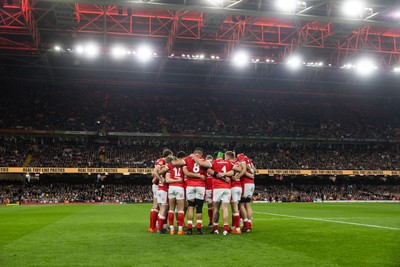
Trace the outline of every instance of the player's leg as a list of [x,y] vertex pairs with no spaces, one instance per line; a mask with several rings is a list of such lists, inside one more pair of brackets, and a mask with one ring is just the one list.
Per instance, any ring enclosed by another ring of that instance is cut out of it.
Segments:
[[240,216],[242,218],[243,222],[243,228],[241,230],[242,232],[247,230],[248,228],[248,224],[247,211],[245,205],[246,199],[243,197],[242,197],[239,202],[239,206]]
[[188,229],[187,233],[188,235],[192,234],[193,221],[194,215],[195,200],[195,188],[193,187],[187,187],[186,192],[186,196],[188,203],[187,217],[188,223]]
[[177,216],[178,226],[178,235],[180,235],[185,234],[183,230],[184,218],[185,200],[185,196],[184,189],[180,187],[178,188],[177,189],[176,202],[178,214]]
[[[170,233],[172,236],[175,232],[174,223],[174,212],[176,204],[176,198],[173,191],[170,191],[169,192],[169,205],[168,218],[170,229]],[[171,188],[169,189],[171,190]]]
[[150,212],[150,221],[149,232],[156,232],[157,230],[156,224],[158,216],[159,210],[159,206],[157,200],[157,194],[158,186],[153,184],[152,186],[153,198],[153,205]]
[[158,217],[158,232],[161,233],[166,233],[167,221],[166,214],[167,216],[168,206],[168,197],[167,199],[168,194],[166,191],[158,190],[157,193],[157,197],[158,203],[160,206],[160,211]]
[[205,194],[205,187],[196,187],[195,203],[196,205],[196,227],[197,231],[196,233],[201,235],[203,234],[202,229],[202,211],[204,202]]
[[185,234],[183,230],[184,218],[184,212],[185,200],[183,199],[179,199],[178,201],[177,199],[178,216],[178,235],[180,235]]
[[232,233],[240,234],[241,233],[240,226],[240,220],[239,203],[242,193],[242,188],[240,187],[233,187],[231,190],[232,195],[231,200],[232,220]]
[[212,227],[213,223],[212,224],[213,211],[212,194],[212,190],[206,190],[206,199],[208,214],[209,222],[208,227]]
[[222,189],[214,189],[213,192],[213,232],[211,233],[218,234],[219,234],[218,229],[219,216],[219,212],[221,204]]
[[253,211],[251,205],[251,200],[253,196],[254,192],[254,188],[255,188],[254,184],[245,184],[244,186],[244,190],[245,190],[244,194],[246,198],[245,205],[244,204],[246,211],[248,224],[246,232],[251,232],[252,230],[252,223]]
[[231,197],[231,189],[223,189],[223,194],[221,198],[221,204],[223,216],[223,235],[227,235],[229,228],[229,209],[228,209]]

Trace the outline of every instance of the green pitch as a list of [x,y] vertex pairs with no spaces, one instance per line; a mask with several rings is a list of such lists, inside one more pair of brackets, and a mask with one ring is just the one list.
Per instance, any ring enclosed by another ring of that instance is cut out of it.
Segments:
[[[147,232],[150,205],[71,205],[15,206],[0,206],[0,266],[184,266],[345,266],[400,266],[400,203],[394,203],[342,203],[338,204],[294,203],[277,203],[275,204],[253,204],[254,210],[253,232],[227,236],[207,234],[203,236],[179,236],[161,235]],[[211,230],[204,229],[207,233]]]

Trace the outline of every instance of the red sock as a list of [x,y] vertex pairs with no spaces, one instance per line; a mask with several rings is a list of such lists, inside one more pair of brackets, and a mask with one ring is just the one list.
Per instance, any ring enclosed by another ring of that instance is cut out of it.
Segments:
[[199,229],[203,228],[202,227],[202,221],[200,220],[198,220],[196,224],[196,228]]
[[152,209],[151,213],[150,214],[150,227],[153,229],[157,228],[156,227],[156,223],[158,216],[158,210]]
[[240,215],[238,214],[234,214],[233,217],[233,221],[232,226],[234,226],[236,228],[240,228]]
[[161,232],[163,229],[163,227],[165,218],[164,216],[160,216],[159,214],[158,219],[158,228]]
[[246,229],[250,229],[250,225],[248,221],[244,221],[244,225]]
[[214,224],[213,227],[214,232],[215,231],[218,230],[218,224]]
[[223,227],[223,231],[228,231],[229,228],[228,224],[224,224]]
[[173,211],[169,211],[168,214],[168,218],[169,224],[170,226],[174,226],[174,213]]
[[208,209],[208,214],[210,223],[212,223],[213,214],[213,210],[212,209]]
[[193,222],[188,220],[188,229],[192,229],[193,223]]
[[184,213],[182,212],[178,212],[178,226],[183,226],[184,222]]
[[252,221],[250,219],[248,222],[249,225],[249,229],[252,229]]

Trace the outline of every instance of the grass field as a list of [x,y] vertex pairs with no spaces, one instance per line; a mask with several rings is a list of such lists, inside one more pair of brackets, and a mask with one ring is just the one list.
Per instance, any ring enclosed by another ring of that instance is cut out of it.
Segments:
[[52,205],[30,206],[0,206],[0,267],[13,266],[241,266],[341,266],[400,266],[400,203],[277,203],[275,204],[253,204],[254,212],[253,232],[239,235],[218,236],[209,234],[202,236],[181,236],[161,235],[147,232],[150,204],[133,205]]

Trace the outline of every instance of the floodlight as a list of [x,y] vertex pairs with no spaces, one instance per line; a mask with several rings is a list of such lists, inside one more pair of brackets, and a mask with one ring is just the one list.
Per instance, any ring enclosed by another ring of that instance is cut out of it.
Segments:
[[359,60],[356,65],[356,69],[358,74],[363,75],[363,76],[372,74],[377,68],[375,64],[371,59],[365,58]]
[[224,0],[209,0],[207,1],[217,6],[221,6],[223,4]]
[[90,57],[94,57],[98,55],[100,51],[99,52],[99,48],[96,45],[92,44],[88,44],[85,48],[86,55]]
[[238,51],[233,57],[233,61],[236,66],[241,67],[242,67],[248,64],[250,60],[250,58],[247,52],[243,51]]
[[78,54],[82,54],[84,52],[84,48],[81,46],[77,46],[75,49],[75,50]]
[[[127,54],[128,54],[128,50],[127,52],[124,48],[120,47],[114,47],[111,52],[112,56],[115,58],[120,58]],[[130,51],[129,52],[130,54]]]
[[276,8],[281,11],[286,12],[290,12],[295,11],[296,8],[298,4],[298,1],[296,0],[277,0],[276,3]]
[[286,63],[289,68],[293,69],[297,69],[301,67],[302,63],[302,59],[301,57],[297,55],[292,55],[294,56],[290,56],[287,60]]
[[201,56],[200,54],[200,59],[204,59],[205,56],[202,54]]
[[342,11],[345,16],[352,17],[362,17],[363,14],[365,10],[365,6],[363,2],[360,0],[349,0],[345,2],[344,2],[342,7]]
[[143,62],[149,61],[152,58],[153,54],[150,47],[146,46],[142,46],[138,49],[137,53],[138,59]]
[[54,50],[58,52],[61,51],[61,47],[57,45],[54,47]]
[[212,54],[211,59],[215,59],[215,56],[213,55]]
[[400,67],[396,67],[392,70],[396,73],[400,73]]

